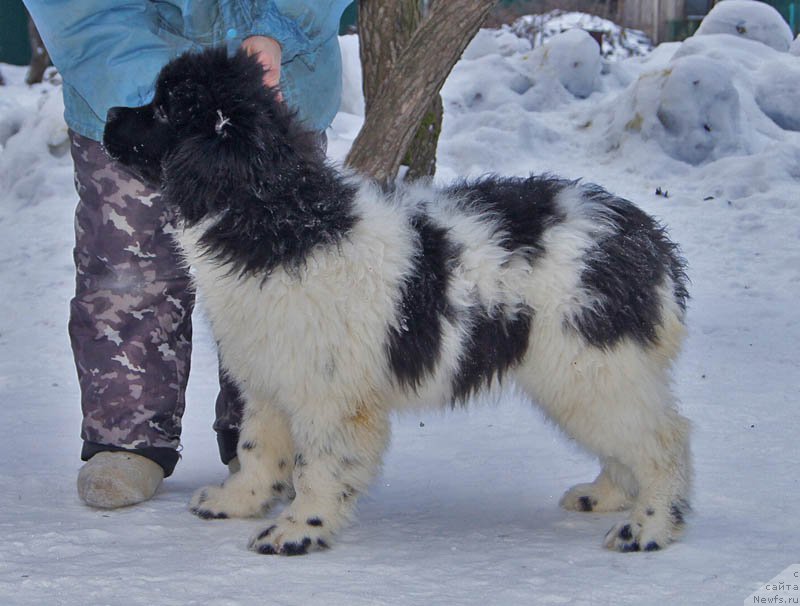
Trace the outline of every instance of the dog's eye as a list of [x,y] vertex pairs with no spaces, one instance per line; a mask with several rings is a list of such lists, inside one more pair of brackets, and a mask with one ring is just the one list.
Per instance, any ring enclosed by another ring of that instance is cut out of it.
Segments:
[[159,105],[154,110],[154,116],[158,122],[163,123],[168,123],[168,118],[165,111],[164,112],[163,106]]

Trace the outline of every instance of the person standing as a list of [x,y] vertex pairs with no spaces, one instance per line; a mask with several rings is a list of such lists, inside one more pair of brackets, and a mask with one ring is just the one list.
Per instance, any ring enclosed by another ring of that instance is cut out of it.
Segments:
[[[225,45],[231,53],[240,48],[257,57],[265,68],[265,86],[278,86],[284,100],[310,128],[319,132],[322,146],[325,132],[338,109],[341,93],[341,61],[337,37],[340,17],[351,0],[220,0],[213,2],[168,0],[113,3],[101,0],[24,0],[60,75],[79,199],[75,217],[76,293],[70,304],[69,332],[81,391],[83,458],[86,462],[78,474],[78,496],[89,506],[111,508],[131,505],[151,498],[165,477],[171,475],[179,459],[180,433],[190,366],[193,298],[188,270],[183,266],[171,237],[177,217],[162,202],[160,194],[106,154],[100,142],[108,109],[117,106],[136,107],[149,103],[158,71],[181,53]],[[234,472],[242,406],[236,387],[221,375],[215,423],[221,459]]]

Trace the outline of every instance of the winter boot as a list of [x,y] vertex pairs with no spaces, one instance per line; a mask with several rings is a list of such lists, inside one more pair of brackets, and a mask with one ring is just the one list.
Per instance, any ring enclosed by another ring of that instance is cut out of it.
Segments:
[[91,507],[110,509],[131,505],[150,499],[154,494],[164,478],[164,472],[161,466],[149,459],[140,455],[121,451],[103,451],[93,456],[80,470],[77,483],[79,498]]

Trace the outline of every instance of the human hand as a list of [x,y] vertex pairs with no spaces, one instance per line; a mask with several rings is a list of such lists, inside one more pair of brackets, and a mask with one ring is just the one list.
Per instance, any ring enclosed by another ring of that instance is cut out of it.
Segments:
[[[245,39],[241,44],[241,48],[245,50],[248,55],[255,57],[264,68],[265,72],[263,82],[266,87],[275,88],[279,87],[281,64],[281,56],[282,52],[280,44],[275,40],[271,38],[263,36],[252,36]],[[282,95],[278,90],[278,98],[282,101]]]

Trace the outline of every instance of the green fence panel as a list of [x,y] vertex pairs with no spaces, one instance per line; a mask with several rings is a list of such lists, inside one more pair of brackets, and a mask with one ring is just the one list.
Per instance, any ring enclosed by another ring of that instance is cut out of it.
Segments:
[[30,58],[30,48],[27,30],[27,14],[21,0],[0,0],[0,62],[22,65],[28,64]]

